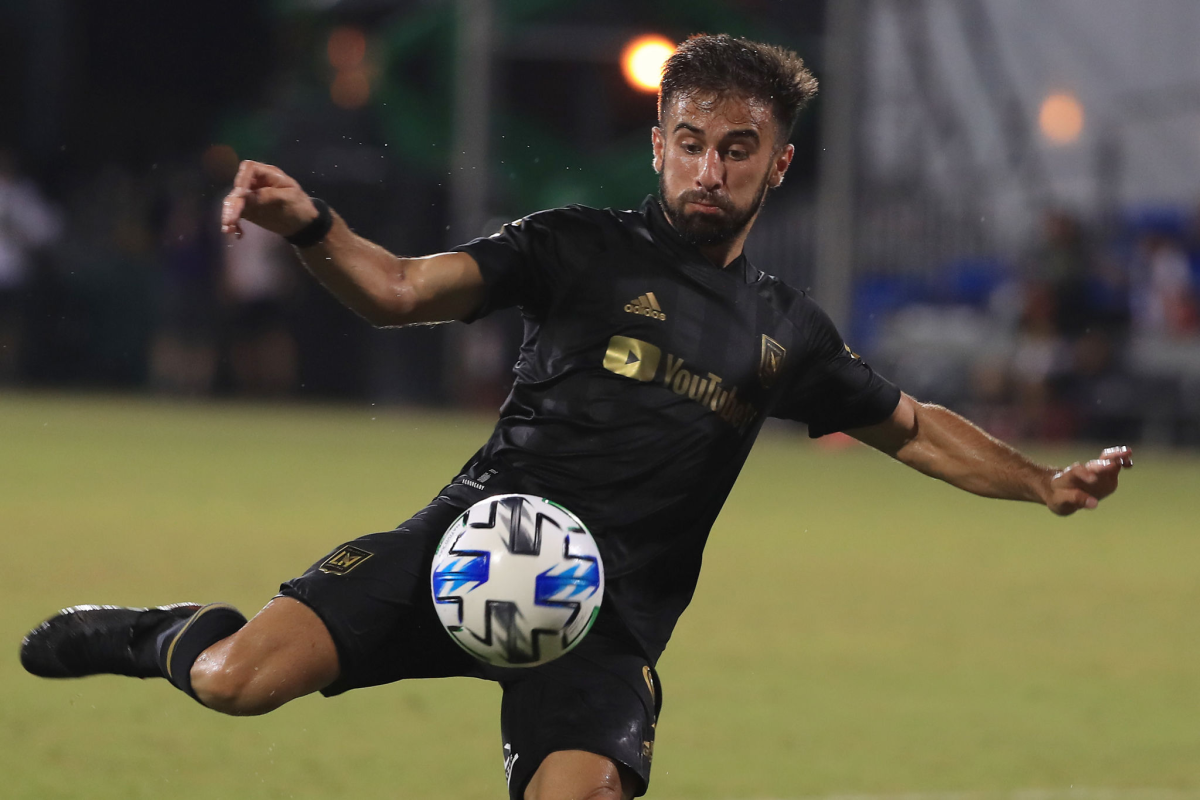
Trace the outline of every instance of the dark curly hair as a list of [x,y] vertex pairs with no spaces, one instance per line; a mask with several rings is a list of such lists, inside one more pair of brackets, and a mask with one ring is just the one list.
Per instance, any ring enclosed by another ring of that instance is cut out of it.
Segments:
[[739,96],[771,103],[780,134],[779,144],[788,142],[800,112],[817,91],[817,81],[796,53],[781,47],[723,35],[696,34],[684,41],[665,64],[660,88],[658,112],[661,125],[665,109],[678,96],[697,92]]

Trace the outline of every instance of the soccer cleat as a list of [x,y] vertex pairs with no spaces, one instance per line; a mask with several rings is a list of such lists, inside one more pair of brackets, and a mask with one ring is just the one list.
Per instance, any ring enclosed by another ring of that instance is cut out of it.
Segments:
[[171,625],[192,616],[202,605],[193,603],[180,603],[152,608],[131,608],[115,606],[81,605],[62,610],[31,631],[23,640],[20,654],[22,666],[33,675],[50,678],[80,677],[97,674],[115,674],[142,678],[163,676],[157,658],[156,637]]

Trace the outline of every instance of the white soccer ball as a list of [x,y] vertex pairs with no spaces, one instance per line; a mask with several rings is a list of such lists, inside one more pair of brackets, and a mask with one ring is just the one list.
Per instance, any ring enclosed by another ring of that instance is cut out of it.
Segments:
[[433,596],[439,619],[456,642],[475,657],[498,667],[534,666],[548,662],[574,648],[591,627],[600,609],[604,588],[603,564],[594,539],[580,520],[562,506],[534,495],[508,494],[488,498],[473,505],[452,524],[443,537],[434,556],[431,574]]

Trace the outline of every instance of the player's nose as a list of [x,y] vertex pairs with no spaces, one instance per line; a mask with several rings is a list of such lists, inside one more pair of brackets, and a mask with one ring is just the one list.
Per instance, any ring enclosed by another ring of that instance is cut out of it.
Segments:
[[709,148],[702,159],[699,172],[697,176],[697,182],[699,186],[707,191],[714,191],[720,188],[723,182],[724,174],[724,165],[720,155],[715,148]]

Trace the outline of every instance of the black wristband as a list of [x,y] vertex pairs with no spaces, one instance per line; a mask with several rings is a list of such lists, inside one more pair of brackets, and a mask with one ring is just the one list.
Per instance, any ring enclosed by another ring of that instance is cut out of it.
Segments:
[[311,200],[318,213],[316,218],[295,234],[285,237],[286,241],[299,248],[309,247],[320,243],[328,234],[333,224],[333,217],[329,206],[321,199],[312,196]]

